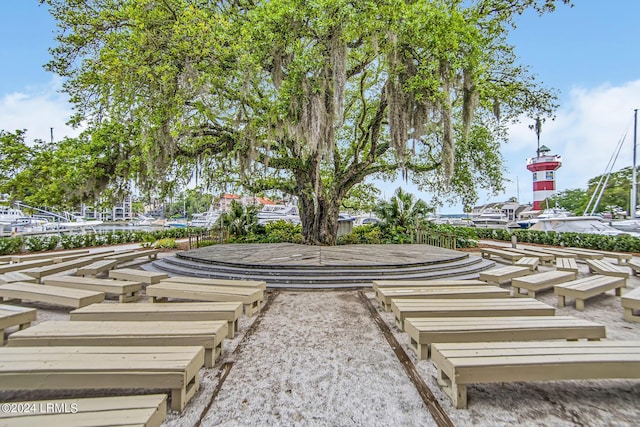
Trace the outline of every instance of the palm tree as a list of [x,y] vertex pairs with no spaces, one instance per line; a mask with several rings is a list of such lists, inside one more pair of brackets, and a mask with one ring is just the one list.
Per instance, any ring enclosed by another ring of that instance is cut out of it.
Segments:
[[394,195],[389,201],[384,201],[376,208],[375,212],[384,223],[388,226],[397,227],[401,227],[406,230],[409,226],[417,226],[424,222],[426,214],[433,210],[421,199],[416,199],[413,194],[403,191],[400,187],[395,190]]
[[222,222],[226,227],[231,235],[240,236],[246,236],[249,232],[254,231],[257,226],[257,215],[258,211],[255,206],[244,206],[235,200],[231,202],[230,210],[222,215]]

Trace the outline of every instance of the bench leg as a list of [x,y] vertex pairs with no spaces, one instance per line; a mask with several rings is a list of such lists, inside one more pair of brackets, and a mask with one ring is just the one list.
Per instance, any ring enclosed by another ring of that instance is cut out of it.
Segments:
[[23,323],[18,326],[18,330],[22,330],[27,328],[30,327],[31,323],[32,322],[26,322],[24,323]]
[[134,291],[136,292],[131,292],[129,295],[125,294],[119,295],[119,302],[122,303],[134,302],[138,300],[139,299],[139,295],[138,291]]
[[628,322],[640,322],[640,315],[634,315],[633,310],[632,308],[624,308],[624,320]]
[[0,329],[0,347],[3,346],[4,346],[4,329]]
[[457,384],[448,377],[444,373],[439,367],[438,369],[437,380],[438,384],[442,387],[443,391],[452,399],[453,406],[457,409],[463,409],[467,407],[467,392],[466,385]]
[[215,358],[215,353],[214,349],[209,348],[205,348],[204,357],[204,366],[207,368],[211,368],[214,366],[216,357]]
[[152,302],[155,303],[167,302],[169,300],[165,297],[153,296],[152,298]]
[[184,388],[171,389],[171,410],[181,412],[184,408],[191,397],[195,394],[199,387],[199,373],[196,372],[194,377]]
[[618,296],[622,296],[622,288],[620,287],[616,288],[615,289],[615,295]]
[[395,323],[396,325],[400,331],[404,331],[403,322],[397,317],[395,317]]
[[383,307],[385,312],[391,312],[391,306],[390,304],[386,304],[383,302],[382,301],[382,305]]
[[583,299],[576,299],[576,309],[580,311],[584,311],[585,305],[585,300]]
[[418,357],[418,359],[423,360],[428,360],[429,356],[429,344],[420,344],[412,338],[410,336],[410,340],[409,347],[413,349],[416,353]]
[[560,307],[565,307],[565,296],[561,295],[557,295],[557,306]]

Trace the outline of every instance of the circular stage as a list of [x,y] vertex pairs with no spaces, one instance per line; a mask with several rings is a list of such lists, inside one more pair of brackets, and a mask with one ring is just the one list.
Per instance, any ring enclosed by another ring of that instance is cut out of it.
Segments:
[[478,272],[491,267],[493,263],[478,257],[470,257],[467,253],[418,244],[400,245],[367,245],[313,246],[285,243],[273,244],[222,244],[178,253],[174,256],[164,258],[153,263],[153,268],[175,275],[183,275],[199,277],[253,280],[265,280],[270,287],[339,287],[368,286],[374,280],[413,280],[449,277],[456,278],[477,278]]

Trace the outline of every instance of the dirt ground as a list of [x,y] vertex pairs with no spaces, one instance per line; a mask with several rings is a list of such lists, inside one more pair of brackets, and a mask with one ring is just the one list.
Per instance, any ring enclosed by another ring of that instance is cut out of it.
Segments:
[[[380,426],[432,426],[435,422],[414,386],[356,290],[322,291],[287,290],[271,293],[267,308],[258,316],[240,318],[240,333],[231,340],[226,339],[223,355],[213,368],[200,370],[201,388],[182,413],[170,412],[163,426]],[[459,426],[635,426],[640,418],[640,380],[576,381],[502,383],[470,386],[468,390],[468,409],[456,410],[435,381],[436,371],[432,362],[419,360],[408,346],[408,337],[394,326],[392,314],[384,312],[375,300],[372,290],[366,288],[365,295],[390,329],[453,424]],[[587,301],[585,312],[579,312],[571,305],[557,309],[557,315],[570,315],[606,324],[608,340],[640,340],[640,324],[623,322],[619,299],[611,293]],[[46,393],[0,391],[0,401],[19,401],[29,399],[75,396],[104,393],[51,392]],[[69,319],[68,310],[38,305],[38,321]],[[556,307],[555,295],[550,291],[539,294],[539,300]],[[633,276],[628,288],[640,287],[640,279]],[[587,266],[580,264],[580,276],[587,274]]]

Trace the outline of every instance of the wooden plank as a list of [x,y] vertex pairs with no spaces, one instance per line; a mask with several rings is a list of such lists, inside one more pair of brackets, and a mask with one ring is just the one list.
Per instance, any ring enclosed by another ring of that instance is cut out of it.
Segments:
[[640,378],[640,341],[604,341],[548,342],[530,341],[532,342],[487,343],[437,343],[432,345],[432,359],[438,370],[438,382],[452,399],[455,408],[465,408],[467,403],[466,388],[468,384],[521,381],[571,380],[596,379]]
[[81,276],[87,276],[94,277],[98,274],[112,269],[116,267],[119,262],[116,260],[107,260],[103,259],[77,269],[76,275]]
[[578,274],[579,270],[576,262],[574,258],[557,257],[555,263],[556,261],[556,269],[560,271],[569,271]]
[[527,267],[511,266],[506,266],[480,272],[479,275],[479,280],[484,281],[488,283],[493,283],[498,284],[512,280],[514,278],[524,276],[531,274],[531,270]]
[[142,289],[142,283],[136,282],[93,278],[87,277],[65,276],[57,276],[55,277],[45,278],[43,281],[45,285],[76,289],[82,289],[116,295],[121,303],[133,302],[139,299],[139,293]]
[[434,343],[463,342],[525,341],[530,340],[542,340],[559,339],[574,340],[581,339],[598,340],[606,337],[605,327],[597,323],[568,316],[522,316],[518,317],[467,317],[445,318],[408,318],[405,322],[405,329],[410,338],[410,346],[417,354],[420,359],[427,359],[429,354],[429,346]]
[[17,272],[33,268],[35,268],[53,264],[53,260],[49,258],[39,259],[32,260],[16,263],[5,264],[0,266],[0,274],[12,272]]
[[167,408],[166,395],[161,394],[145,395],[86,398],[60,399],[41,401],[32,401],[20,402],[21,408],[30,408],[30,411],[18,411],[17,404],[8,403],[17,407],[15,411],[9,406],[9,411],[0,411],[0,424],[21,427],[30,427],[39,425],[73,427],[99,427],[105,425],[105,419],[112,426],[135,426],[156,427],[160,426],[166,417]]
[[534,249],[508,248],[508,250],[512,252],[519,253],[527,257],[533,257],[539,259],[539,262],[545,264],[551,264],[555,258],[554,254],[547,253],[538,251]]
[[4,390],[107,389],[113,388],[136,389],[171,389],[173,411],[181,411],[200,385],[198,373],[204,362],[204,347],[177,347],[120,347],[26,347],[22,348],[6,347],[0,348],[0,381]]
[[426,317],[486,317],[495,316],[499,317],[518,316],[551,316],[555,314],[555,308],[532,298],[488,298],[486,299],[427,299],[423,300],[415,299],[392,299],[391,306],[395,319],[396,324],[400,330],[404,330],[404,323],[407,318]]
[[514,266],[520,266],[529,268],[532,272],[539,269],[538,268],[540,262],[540,258],[538,257],[532,257],[526,256],[522,258],[521,258],[515,262]]
[[640,322],[640,314],[635,314],[633,310],[640,310],[640,287],[633,290],[622,295],[621,300],[621,304],[624,310],[624,320],[628,322]]
[[104,293],[77,289],[70,289],[59,287],[20,282],[10,283],[11,284],[0,285],[0,302],[9,299],[16,299],[20,300],[25,299],[40,302],[44,302],[57,305],[79,308],[90,304],[102,302],[104,299]]
[[239,329],[238,320],[242,314],[243,306],[241,302],[185,302],[181,303],[147,303],[125,304],[93,304],[70,312],[71,321],[146,321],[209,321],[222,320],[227,321],[228,325],[227,337],[231,339]]
[[163,345],[176,346],[195,346],[200,345],[205,348],[205,366],[209,368],[213,367],[216,359],[220,356],[223,350],[223,342],[227,334],[227,321],[148,321],[143,323],[122,321],[118,322],[84,321],[47,321],[38,324],[28,329],[14,333],[7,342],[10,347],[71,346],[159,346]]
[[175,283],[196,284],[200,285],[223,286],[258,288],[264,291],[267,287],[265,281],[245,280],[219,279],[203,278],[183,276],[172,276],[160,280],[160,283],[168,282]]
[[4,329],[15,326],[18,326],[20,331],[30,326],[31,322],[35,321],[37,313],[36,309],[17,306],[0,304],[0,346],[4,345]]
[[626,264],[631,269],[631,273],[635,276],[637,276],[640,271],[640,262],[639,260],[631,259],[633,260],[629,260]]
[[36,283],[37,279],[20,272],[8,272],[10,273],[0,274],[0,284],[4,284],[8,283],[19,282]]
[[509,260],[510,261],[514,262],[524,256],[523,255],[515,252],[511,252],[507,250],[490,248],[483,248],[480,250],[483,258],[490,259],[492,255]]
[[165,273],[161,273],[129,268],[125,268],[121,269],[116,269],[109,271],[109,277],[113,279],[129,280],[134,281],[141,282],[147,284],[155,284],[160,283],[161,280],[170,277]]
[[590,249],[569,247],[568,250],[577,250],[583,252],[599,254],[603,255],[606,258],[612,258],[616,259],[619,265],[626,265],[627,262],[633,258],[632,254],[612,251],[607,251]]
[[611,276],[596,275],[556,285],[553,292],[556,294],[558,307],[564,307],[567,297],[576,299],[576,308],[580,311],[584,311],[584,301],[597,295],[600,295],[610,290],[615,290],[616,295],[621,296],[621,288],[625,286],[625,279]]
[[451,286],[437,287],[433,286],[418,288],[380,288],[376,296],[380,303],[387,312],[391,311],[391,299],[406,298],[418,299],[439,298],[506,298],[510,296],[510,292],[497,286],[485,285],[467,286]]
[[[557,284],[569,281],[574,280],[576,276],[574,272],[554,270],[518,278],[514,278],[511,283],[513,290],[513,296],[518,297],[525,295],[532,298],[535,298],[536,294],[544,290],[551,289]],[[522,290],[527,290],[526,294],[522,294]]]
[[157,259],[158,250],[154,249],[148,249],[144,250],[122,253],[115,254],[105,257],[105,259],[109,259],[116,260],[121,264],[130,261],[143,257],[147,257],[150,259]]
[[104,258],[105,254],[98,254],[96,255],[91,255],[84,257],[67,261],[40,267],[32,268],[22,271],[24,273],[39,280],[46,276],[78,268],[90,264],[95,261]]
[[43,259],[62,256],[68,255],[79,254],[88,254],[90,250],[86,249],[80,249],[78,250],[59,251],[51,252],[50,251],[46,252],[29,254],[14,255],[10,256],[11,262],[15,263],[19,263],[27,261]]
[[607,261],[603,260],[586,260],[590,272],[593,273],[618,277],[625,278],[625,287],[626,285],[626,279],[628,279],[630,275],[628,270],[612,264]]

